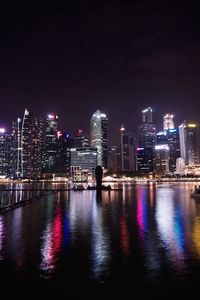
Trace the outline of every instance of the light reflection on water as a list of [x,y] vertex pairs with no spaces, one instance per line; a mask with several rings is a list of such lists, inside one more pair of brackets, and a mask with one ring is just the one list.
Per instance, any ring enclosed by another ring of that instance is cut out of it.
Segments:
[[102,205],[97,205],[96,193],[93,193],[92,214],[92,227],[91,248],[91,262],[92,260],[91,269],[94,278],[99,278],[107,271],[108,273],[109,246],[110,248],[108,234],[103,223],[104,221],[102,209]]
[[4,259],[4,249],[3,251],[4,241],[5,236],[4,229],[4,223],[3,218],[4,217],[0,216],[0,261]]
[[170,188],[163,188],[157,190],[157,194],[156,196],[157,200],[156,211],[156,220],[158,228],[158,233],[162,242],[162,246],[167,250],[166,254],[173,268],[174,265],[176,270],[184,267],[186,244],[185,229],[183,225],[183,217],[181,213],[181,209],[178,202],[178,207],[176,207],[177,204],[174,199],[174,190]]
[[[173,274],[174,281],[193,276],[193,266],[200,269],[200,203],[190,197],[190,191],[193,185],[181,183],[183,184],[167,184],[155,185],[151,184],[126,186],[123,192],[111,192],[103,191],[99,195],[95,191],[73,192],[63,192],[45,197],[39,201],[14,210],[0,216],[0,269],[7,266],[10,272],[23,272],[26,277],[26,272],[33,273],[48,280],[52,278],[62,269],[68,279],[68,272],[75,272],[76,276],[83,276],[93,281],[102,282],[118,278],[125,279],[135,277],[140,274],[142,281],[166,282],[166,274]],[[15,198],[16,194],[12,193],[6,196],[12,201],[11,196]],[[19,197],[23,197],[22,191]]]
[[62,242],[62,237],[63,233],[62,228],[62,220],[61,211],[58,207],[55,212],[55,216],[53,221],[52,223],[48,223],[46,228],[43,233],[41,238],[42,242],[41,247],[41,263],[40,267],[42,271],[44,271],[46,276],[47,275],[53,272],[56,267],[56,264],[61,250]]

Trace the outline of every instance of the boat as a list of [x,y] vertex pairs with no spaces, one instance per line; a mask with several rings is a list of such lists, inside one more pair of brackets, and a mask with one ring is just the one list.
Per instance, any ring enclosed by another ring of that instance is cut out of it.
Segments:
[[111,190],[111,186],[109,185],[110,186],[106,186],[102,185],[102,186],[98,188],[97,186],[90,186],[88,185],[87,189],[90,190],[106,190],[110,191]]
[[122,188],[111,188],[111,186],[110,185],[106,186],[103,185],[99,188],[98,188],[95,186],[88,186],[87,189],[89,190],[93,190],[108,191],[121,191],[124,189]]
[[200,187],[197,188],[196,186],[195,189],[191,194],[191,197],[198,198],[200,198]]
[[85,190],[85,186],[84,188],[83,184],[77,184],[73,186],[72,189],[74,191],[81,191]]

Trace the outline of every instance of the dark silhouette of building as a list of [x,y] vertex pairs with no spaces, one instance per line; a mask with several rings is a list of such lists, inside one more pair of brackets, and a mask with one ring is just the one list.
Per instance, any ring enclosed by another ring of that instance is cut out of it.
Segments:
[[153,168],[154,151],[156,143],[156,128],[154,124],[153,125],[152,107],[147,107],[149,108],[143,110],[142,113],[142,119],[143,123],[138,127],[138,142],[139,146],[137,150],[137,168],[138,172],[143,173],[148,173],[152,172]]
[[120,140],[120,171],[125,172],[132,172],[136,170],[136,165],[135,161],[136,153],[136,144],[135,139],[132,134],[125,130],[124,126],[122,124],[120,131],[121,135]]

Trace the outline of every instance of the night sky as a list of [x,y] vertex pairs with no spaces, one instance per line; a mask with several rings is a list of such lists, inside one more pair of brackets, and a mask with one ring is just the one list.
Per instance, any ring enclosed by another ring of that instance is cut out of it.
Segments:
[[82,128],[88,131],[90,116],[96,109],[100,109],[109,116],[109,130],[113,142],[117,141],[118,129],[122,123],[129,129],[134,132],[140,120],[140,111],[147,106],[152,106],[155,112],[155,122],[161,127],[163,113],[170,112],[175,113],[178,124],[185,119],[200,120],[200,33],[199,10],[193,6],[191,1],[122,1],[74,1],[70,4],[59,4],[59,0],[52,4],[44,5],[40,3],[27,1],[26,5],[8,3],[7,7],[0,8],[0,125],[9,126],[11,120],[21,116],[25,107],[35,114],[45,115],[50,112],[55,112],[59,115],[62,129],[73,131],[77,128]]

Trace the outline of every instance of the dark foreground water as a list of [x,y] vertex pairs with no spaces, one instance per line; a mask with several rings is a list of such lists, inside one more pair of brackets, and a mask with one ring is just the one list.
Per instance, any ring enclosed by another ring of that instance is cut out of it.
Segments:
[[[110,191],[104,191],[97,195],[96,191],[72,192],[61,192],[47,196],[34,202],[0,215],[0,278],[1,292],[13,293],[17,296],[32,296],[45,298],[51,296],[68,298],[72,299],[81,292],[80,300],[86,295],[90,296],[121,295],[125,296],[129,294],[131,299],[139,299],[138,295],[150,297],[159,296],[161,300],[166,295],[170,296],[194,299],[195,291],[199,294],[200,282],[200,200],[191,199],[190,192],[194,185],[189,183],[171,184],[124,185],[124,192]],[[4,194],[4,202],[17,195]]]

